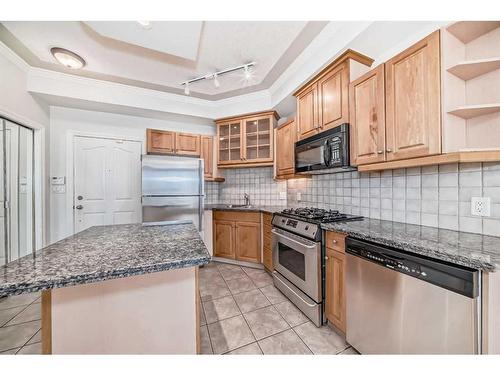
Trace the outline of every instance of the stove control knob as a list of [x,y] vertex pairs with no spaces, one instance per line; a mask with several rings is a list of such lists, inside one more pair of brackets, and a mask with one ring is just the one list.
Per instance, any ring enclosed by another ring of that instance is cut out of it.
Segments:
[[306,232],[309,228],[309,226],[307,224],[305,227]]

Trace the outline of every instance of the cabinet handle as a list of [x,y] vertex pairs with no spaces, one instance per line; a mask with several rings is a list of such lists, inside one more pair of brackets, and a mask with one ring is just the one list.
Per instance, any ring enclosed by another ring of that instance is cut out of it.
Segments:
[[379,154],[383,154],[383,150],[378,150],[377,153]]
[[327,256],[324,257],[325,260],[329,260],[329,257]]
[[385,152],[391,153],[392,151],[393,150],[389,148],[385,150],[387,151]]
[[332,242],[333,244],[337,244],[337,240],[333,239]]

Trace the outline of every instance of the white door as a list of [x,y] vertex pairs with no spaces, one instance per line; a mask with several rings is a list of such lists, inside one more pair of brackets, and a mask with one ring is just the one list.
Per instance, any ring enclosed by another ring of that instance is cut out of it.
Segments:
[[99,138],[83,137],[77,136],[75,140],[74,169],[74,213],[75,233],[96,225],[104,225],[134,223],[141,221],[141,163],[140,159],[141,151],[141,142],[116,140]]

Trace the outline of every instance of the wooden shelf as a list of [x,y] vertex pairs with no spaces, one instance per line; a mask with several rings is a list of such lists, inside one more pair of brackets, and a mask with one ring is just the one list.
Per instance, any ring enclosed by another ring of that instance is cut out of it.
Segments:
[[213,177],[211,178],[205,178],[205,181],[210,182],[225,182],[225,178],[221,177]]
[[483,35],[499,27],[500,27],[500,21],[460,21],[462,22],[457,22],[447,27],[447,30],[463,43],[467,44],[473,40],[478,38]]
[[358,171],[361,172],[375,171],[423,166],[458,163],[483,162],[491,162],[500,161],[500,150],[489,150],[487,151],[469,151],[457,152],[439,155],[423,157],[411,159],[385,162],[358,166]]
[[475,105],[471,105],[459,107],[453,110],[447,112],[447,113],[460,117],[464,119],[469,119],[498,112],[500,111],[500,103],[492,103],[494,104]]
[[465,81],[477,77],[495,70],[500,68],[500,56],[495,58],[483,59],[479,60],[465,61],[458,64],[447,69],[448,72],[452,74]]

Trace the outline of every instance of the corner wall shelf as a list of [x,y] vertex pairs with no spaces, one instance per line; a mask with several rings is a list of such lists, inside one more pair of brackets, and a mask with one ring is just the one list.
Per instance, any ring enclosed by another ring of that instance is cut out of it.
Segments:
[[499,27],[500,27],[500,21],[464,21],[460,22],[457,22],[447,27],[447,31],[454,35],[458,39],[462,42],[466,44],[473,40],[478,38],[483,35]]
[[500,103],[494,103],[492,104],[476,105],[472,105],[462,106],[455,109],[447,112],[448,113],[460,117],[464,119],[469,119],[498,112],[500,112]]
[[493,58],[483,59],[478,60],[464,61],[447,69],[448,72],[456,76],[461,79],[466,81],[490,72],[500,68],[500,57]]

